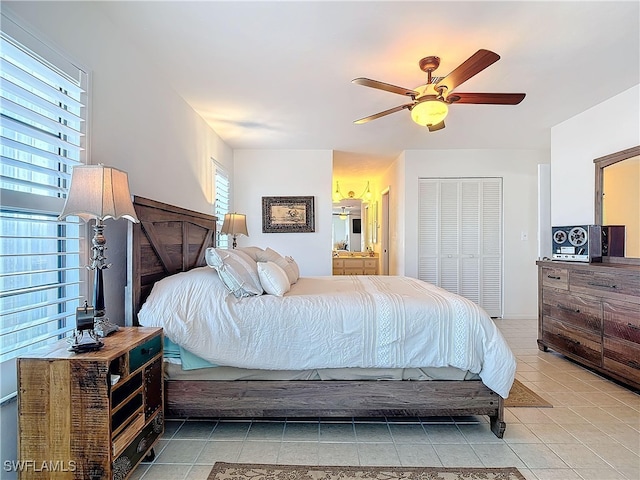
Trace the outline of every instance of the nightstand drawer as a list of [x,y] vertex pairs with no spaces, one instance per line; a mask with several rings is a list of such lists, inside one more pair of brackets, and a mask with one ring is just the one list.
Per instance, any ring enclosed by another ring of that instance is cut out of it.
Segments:
[[152,359],[162,351],[162,339],[160,335],[158,335],[146,342],[132,349],[129,354],[129,360],[130,372],[134,371]]

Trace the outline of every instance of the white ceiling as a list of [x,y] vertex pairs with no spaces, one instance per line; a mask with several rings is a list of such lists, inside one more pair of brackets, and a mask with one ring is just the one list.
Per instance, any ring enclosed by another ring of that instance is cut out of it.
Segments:
[[[111,2],[97,3],[120,29],[151,59],[177,92],[191,105],[232,149],[328,149],[338,151],[334,174],[373,171],[407,149],[550,148],[550,128],[640,82],[640,2],[636,1],[435,2],[431,1],[273,2],[217,1]],[[352,121],[407,102],[399,95],[350,83],[353,78],[366,77],[409,88],[425,83],[426,75],[418,68],[418,60],[431,54],[442,58],[435,75],[444,76],[482,47],[500,54],[500,60],[457,88],[458,92],[524,92],[527,98],[518,106],[452,105],[444,130],[432,133],[412,122],[406,110],[358,126]]]

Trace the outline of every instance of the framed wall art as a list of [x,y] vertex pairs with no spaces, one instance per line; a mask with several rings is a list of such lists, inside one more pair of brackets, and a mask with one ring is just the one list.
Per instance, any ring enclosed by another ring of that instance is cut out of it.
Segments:
[[287,196],[285,197],[262,197],[262,229],[263,233],[281,233],[304,232],[315,232],[314,201],[314,196]]

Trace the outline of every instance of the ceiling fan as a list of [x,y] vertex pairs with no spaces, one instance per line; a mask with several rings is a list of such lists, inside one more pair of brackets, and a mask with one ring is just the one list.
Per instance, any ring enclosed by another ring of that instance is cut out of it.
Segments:
[[333,216],[339,216],[341,220],[342,219],[346,219],[347,217],[351,215],[350,208],[350,207],[341,206],[341,211],[335,212],[332,213]]
[[439,67],[440,58],[436,56],[428,56],[419,61],[420,69],[427,73],[427,83],[414,89],[410,89],[366,78],[357,78],[351,81],[356,84],[378,89],[405,96],[410,98],[411,102],[356,120],[354,124],[362,124],[405,109],[410,110],[413,121],[420,125],[428,127],[429,131],[436,131],[445,128],[444,120],[448,112],[448,106],[454,104],[478,104],[515,105],[521,102],[525,97],[525,93],[459,93],[454,91],[457,87],[501,58],[494,52],[482,49],[474,54],[445,77],[435,77],[431,74]]

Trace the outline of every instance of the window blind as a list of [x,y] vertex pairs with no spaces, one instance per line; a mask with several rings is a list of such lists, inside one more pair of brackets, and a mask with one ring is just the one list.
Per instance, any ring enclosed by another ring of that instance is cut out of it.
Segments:
[[[35,348],[67,336],[75,327],[75,311],[81,296],[81,282],[84,277],[81,264],[81,228],[77,218],[69,218],[61,223],[57,218],[63,207],[73,166],[85,162],[86,110],[85,106],[87,75],[80,67],[71,68],[65,61],[63,71],[46,58],[58,60],[60,55],[41,43],[3,15],[0,49],[0,140],[1,144],[0,189],[0,362],[6,362]],[[26,44],[39,46],[37,52],[15,38],[14,31],[28,38]]]
[[223,223],[225,214],[230,213],[230,179],[227,172],[218,162],[214,161],[214,184],[215,190],[214,213],[217,217],[217,228],[216,226],[218,240],[217,245],[221,248],[228,248],[229,244],[227,235],[221,235],[220,233]]

